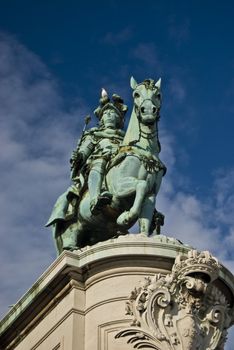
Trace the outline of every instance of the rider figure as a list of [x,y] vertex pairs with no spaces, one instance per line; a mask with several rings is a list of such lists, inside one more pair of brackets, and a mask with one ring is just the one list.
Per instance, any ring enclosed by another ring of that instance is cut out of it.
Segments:
[[124,136],[124,132],[122,129],[124,122],[124,116],[127,110],[127,106],[123,104],[123,101],[121,97],[115,94],[112,96],[112,100],[111,102],[105,90],[103,89],[99,107],[93,113],[99,118],[99,126],[91,129],[85,132],[82,138],[82,142],[79,142],[77,148],[73,153],[71,161],[73,171],[72,172],[72,179],[75,185],[79,182],[80,174],[87,180],[90,197],[90,212],[96,216],[104,206],[111,203],[112,197],[111,193],[107,192],[103,183],[106,169],[110,161],[118,151],[119,146]]

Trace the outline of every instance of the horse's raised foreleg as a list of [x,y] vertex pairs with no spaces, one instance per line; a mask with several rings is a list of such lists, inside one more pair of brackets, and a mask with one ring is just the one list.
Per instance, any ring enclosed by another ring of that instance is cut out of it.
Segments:
[[129,211],[124,212],[119,216],[117,220],[117,224],[123,226],[127,226],[132,223],[139,217],[141,210],[143,201],[144,201],[145,196],[147,189],[147,182],[144,180],[138,180],[136,184],[136,192],[135,199],[133,205]]
[[153,232],[150,232],[151,224],[153,216],[155,205],[155,201],[156,197],[155,194],[147,195],[143,203],[141,212],[139,218],[139,227],[140,233],[146,233],[144,234],[149,235]]

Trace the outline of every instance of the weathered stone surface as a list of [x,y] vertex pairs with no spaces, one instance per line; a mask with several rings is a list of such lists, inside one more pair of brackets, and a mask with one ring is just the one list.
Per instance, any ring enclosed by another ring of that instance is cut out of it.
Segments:
[[[155,342],[169,344],[166,340],[158,340],[169,335],[175,349],[184,349],[179,347],[182,343],[176,331],[183,334],[184,341],[187,348],[201,338],[193,336],[191,329],[200,324],[197,320],[201,313],[193,314],[199,299],[194,291],[198,290],[204,297],[201,302],[211,305],[214,300],[217,307],[209,312],[204,308],[204,318],[203,329],[207,328],[211,334],[217,328],[215,339],[219,339],[219,332],[227,327],[228,317],[225,316],[225,323],[220,322],[216,316],[230,315],[227,303],[233,305],[234,277],[223,266],[219,266],[214,258],[207,258],[212,264],[203,263],[187,265],[187,257],[191,247],[184,245],[175,239],[160,235],[149,238],[142,234],[135,235],[131,234],[113,239],[72,252],[64,251],[23,297],[9,312],[1,322],[0,327],[0,350],[53,350],[57,349],[70,350],[132,350],[135,343],[127,342],[132,336],[123,332],[133,328],[138,340],[148,344],[149,340],[144,339],[146,333],[150,335],[153,348],[157,349]],[[209,283],[197,275],[189,274],[188,266],[193,266],[193,273],[198,274],[200,265],[209,266],[207,273],[210,277]],[[150,329],[142,320],[144,314],[148,314],[149,307],[141,297],[143,292],[148,293],[151,313]],[[179,323],[175,329],[175,318],[178,310],[178,321],[186,322],[187,328]],[[136,298],[132,296],[129,302],[129,293],[135,288]],[[131,313],[138,304],[138,309],[135,317]],[[189,259],[192,263],[196,258],[193,252]],[[202,292],[207,284],[207,291],[211,288],[208,294]],[[158,294],[157,284],[163,292]],[[164,329],[169,330],[167,335],[162,333]],[[200,259],[206,259],[207,255],[201,255]],[[188,312],[190,303],[192,306],[190,315]],[[161,317],[162,322],[158,325],[157,320]],[[171,279],[171,275],[175,276],[174,283]],[[127,315],[125,310],[128,302]],[[179,253],[183,258],[178,258]],[[137,324],[140,320],[141,325]]]
[[199,253],[195,250],[190,250],[186,256],[182,255],[178,255],[173,266],[171,273],[166,275],[159,273],[153,277],[146,277],[143,285],[134,289],[131,294],[129,300],[126,305],[126,314],[133,317],[131,327],[121,331],[116,336],[116,338],[127,337],[128,343],[132,343],[135,348],[150,348],[160,350],[184,350],[223,349],[228,328],[234,323],[233,306],[233,299],[229,298],[222,288],[218,288],[215,284],[218,278],[221,267],[217,260],[207,251]]

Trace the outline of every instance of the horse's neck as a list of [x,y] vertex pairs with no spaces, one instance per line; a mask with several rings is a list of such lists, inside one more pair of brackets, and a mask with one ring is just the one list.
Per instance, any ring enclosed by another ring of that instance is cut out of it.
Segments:
[[156,122],[153,126],[148,126],[144,125],[138,121],[137,117],[134,111],[133,111],[131,116],[127,130],[125,136],[123,140],[122,145],[132,145],[137,146],[142,149],[146,150],[146,151],[157,155],[159,152],[159,146],[157,130],[157,126]]

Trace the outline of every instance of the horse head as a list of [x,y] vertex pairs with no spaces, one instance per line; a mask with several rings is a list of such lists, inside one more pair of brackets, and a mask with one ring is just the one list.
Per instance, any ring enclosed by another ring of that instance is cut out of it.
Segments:
[[156,82],[151,79],[145,79],[142,83],[138,84],[132,76],[130,83],[133,90],[134,107],[135,113],[139,121],[143,124],[148,126],[152,125],[159,120],[160,116],[160,109],[162,100],[161,89],[161,78]]

